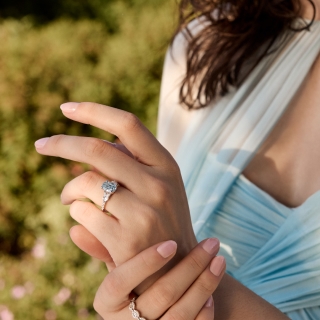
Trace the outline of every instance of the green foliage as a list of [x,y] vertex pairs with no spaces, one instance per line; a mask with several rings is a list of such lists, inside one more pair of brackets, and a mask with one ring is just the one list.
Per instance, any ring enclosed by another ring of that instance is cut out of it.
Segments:
[[[115,138],[94,128],[65,119],[59,108],[60,104],[67,101],[93,101],[127,110],[138,115],[151,131],[155,132],[159,88],[164,53],[173,29],[172,6],[168,1],[155,1],[148,5],[139,0],[129,1],[107,1],[112,23],[106,29],[106,12],[94,22],[90,16],[78,21],[67,18],[60,18],[39,28],[29,19],[18,20],[6,19],[0,25],[0,239],[0,301],[15,313],[15,319],[48,319],[95,318],[91,305],[94,293],[106,272],[100,264],[88,258],[70,243],[68,232],[71,222],[65,209],[59,202],[59,194],[66,182],[86,169],[83,165],[59,159],[40,156],[35,152],[33,142],[39,138],[61,133],[75,135],[87,135],[111,140]],[[55,303],[55,297],[62,288],[70,289],[71,295],[64,304]],[[28,292],[16,302],[12,297],[12,288],[17,285],[24,286]],[[34,249],[42,246],[47,253],[39,260],[34,255]],[[89,3],[98,7],[102,0],[96,0]],[[71,0],[66,2],[75,6],[79,3]],[[92,277],[88,269],[97,275]],[[0,305],[0,315],[4,307]]]
[[16,319],[83,319],[97,319],[92,307],[92,302],[96,291],[106,274],[106,268],[99,261],[90,258],[75,247],[69,238],[68,233],[71,223],[67,218],[68,214],[66,208],[61,208],[59,198],[55,196],[50,198],[40,214],[42,220],[46,222],[50,228],[50,232],[37,234],[38,238],[33,250],[30,254],[24,254],[19,262],[7,256],[0,257],[0,318],[4,307],[9,309],[14,315]]
[[[84,0],[80,1],[74,0],[46,0],[45,2],[40,0],[27,1],[21,0],[2,0],[0,4],[0,18],[14,18],[18,19],[25,18],[31,19],[38,26],[48,23],[61,18],[66,18],[75,20],[82,19],[90,19],[101,22],[109,31],[113,32],[118,30],[121,23],[122,25],[123,16],[118,10],[119,4],[138,10],[144,10],[144,7],[151,5],[144,0]],[[155,7],[163,8],[163,1],[159,0],[152,0],[152,6]],[[126,11],[121,12],[126,14]]]

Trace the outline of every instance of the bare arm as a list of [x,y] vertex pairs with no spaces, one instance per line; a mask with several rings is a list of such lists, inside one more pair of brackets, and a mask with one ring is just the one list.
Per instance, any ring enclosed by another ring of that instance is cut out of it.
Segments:
[[288,317],[272,305],[250,290],[229,275],[225,274],[218,288],[213,295],[215,302],[215,316],[217,320],[257,320],[282,320],[289,319]]

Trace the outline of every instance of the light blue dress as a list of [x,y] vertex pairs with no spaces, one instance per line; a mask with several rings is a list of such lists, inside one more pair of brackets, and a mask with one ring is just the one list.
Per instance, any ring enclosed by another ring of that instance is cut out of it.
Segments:
[[[240,87],[207,107],[197,111],[189,112],[179,105],[179,84],[185,73],[186,43],[182,36],[178,36],[170,53],[166,57],[160,101],[158,140],[174,155],[180,167],[188,197],[193,227],[198,240],[215,236],[221,240],[221,253],[227,258],[227,272],[250,289],[275,306],[294,320],[320,320],[320,191],[314,194],[300,206],[294,209],[290,209],[279,203],[244,177],[242,172],[282,116],[297,91],[303,82],[320,51],[320,20],[307,31],[296,33],[288,32],[284,41],[278,50],[264,58]],[[193,29],[195,33],[201,28],[202,20],[198,20]],[[304,22],[296,20],[297,25]]]
[[284,312],[293,320],[309,319],[320,320],[320,280],[319,276],[320,262],[320,191],[312,195],[299,207],[291,209],[278,202],[243,176],[241,174],[236,180],[222,203],[217,209],[208,229],[211,234],[219,238],[221,242],[221,248],[220,253],[226,258],[228,271],[230,275],[237,279],[247,287]]

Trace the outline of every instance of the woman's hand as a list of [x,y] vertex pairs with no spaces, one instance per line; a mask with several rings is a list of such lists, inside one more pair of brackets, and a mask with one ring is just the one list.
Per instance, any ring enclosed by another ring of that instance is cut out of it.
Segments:
[[[219,242],[215,239],[209,239],[203,241],[198,245],[178,264],[166,274],[159,279],[135,301],[135,309],[139,311],[141,319],[145,319],[208,320],[214,319],[214,313],[212,295],[222,278],[225,268],[225,261],[223,257],[214,257],[219,250]],[[128,320],[133,319],[129,306],[130,300],[134,297],[131,293],[134,288],[165,265],[174,256],[177,246],[173,240],[150,247],[115,269],[107,275],[97,292],[94,303],[94,309],[106,320]]]
[[[71,204],[70,213],[73,218],[82,225],[106,247],[116,265],[120,265],[151,245],[170,239],[175,240],[178,244],[178,251],[174,259],[166,266],[167,271],[191,250],[197,243],[192,228],[188,205],[183,183],[178,166],[172,157],[134,115],[121,110],[93,103],[68,103],[61,106],[64,115],[73,120],[92,125],[109,132],[117,136],[134,158],[102,140],[94,138],[59,135],[37,141],[35,145],[38,152],[45,155],[56,156],[76,161],[87,163],[95,167],[100,173],[91,171],[87,172],[68,183],[62,192],[61,199],[64,204]],[[116,180],[120,185],[117,190],[106,204],[106,209],[111,215],[105,214],[97,206],[101,207],[103,192],[100,187],[107,177],[111,180]],[[82,198],[89,198],[93,203],[78,201]]]

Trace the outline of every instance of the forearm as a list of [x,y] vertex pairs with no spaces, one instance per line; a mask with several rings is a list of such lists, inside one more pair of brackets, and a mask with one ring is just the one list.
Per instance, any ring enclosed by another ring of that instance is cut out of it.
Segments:
[[250,290],[229,275],[225,274],[218,288],[213,295],[215,303],[215,319],[218,320],[266,320],[285,320],[289,318],[272,305]]

